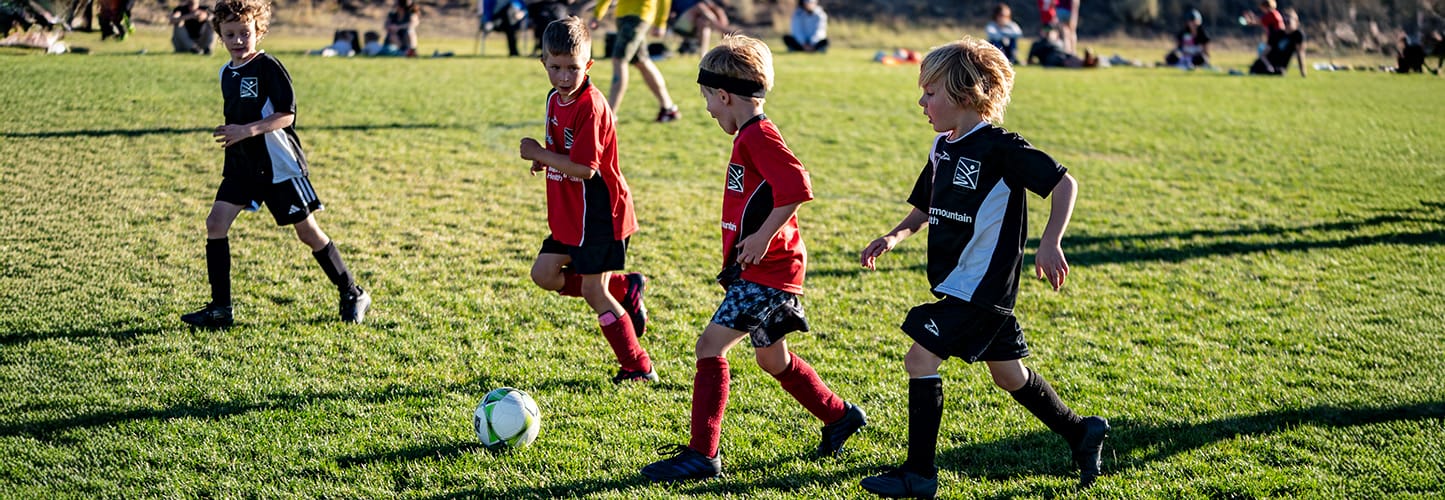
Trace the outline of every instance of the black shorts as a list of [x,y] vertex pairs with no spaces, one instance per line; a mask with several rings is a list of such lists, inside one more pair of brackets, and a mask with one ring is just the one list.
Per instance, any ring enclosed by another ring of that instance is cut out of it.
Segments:
[[266,205],[279,226],[295,224],[305,220],[313,213],[324,209],[307,177],[300,176],[273,184],[267,179],[260,179],[241,177],[224,177],[218,189],[215,200],[239,205],[249,211],[258,211],[262,204]]
[[1000,313],[950,296],[937,302],[921,305],[911,309],[900,328],[917,343],[940,358],[959,357],[970,363],[978,361],[1010,361],[1027,357],[1029,353],[1022,329],[1013,315]]
[[807,332],[809,327],[801,302],[797,295],[744,280],[738,279],[728,287],[725,297],[712,318],[711,322],[731,329],[748,333],[751,345],[755,348],[769,347],[789,333],[796,331]]
[[573,246],[564,244],[554,239],[549,235],[543,242],[539,254],[557,254],[568,255],[572,260],[570,265],[577,274],[588,275],[621,270],[625,269],[626,253],[630,237],[619,241],[615,240],[599,243],[585,242],[580,246]]

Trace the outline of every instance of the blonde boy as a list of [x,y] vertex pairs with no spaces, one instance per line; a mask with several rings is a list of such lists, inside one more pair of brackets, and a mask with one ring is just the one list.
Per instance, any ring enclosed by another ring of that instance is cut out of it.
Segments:
[[709,112],[725,132],[736,137],[725,175],[721,218],[723,269],[718,281],[726,290],[725,298],[696,343],[697,371],[694,380],[689,444],[674,446],[671,457],[643,467],[642,474],[652,481],[703,479],[721,475],[720,430],[729,394],[730,373],[726,353],[746,336],[754,347],[756,362],[813,415],[825,423],[816,453],[821,457],[838,453],[848,438],[866,424],[865,412],[835,395],[805,361],[788,350],[784,335],[809,329],[801,301],[807,254],[795,219],[799,205],[813,199],[808,172],[786,145],[778,129],[763,113],[764,97],[773,84],[772,56],[766,45],[757,39],[730,35],[701,58],[698,81]]
[[874,270],[877,258],[925,227],[929,228],[927,274],[933,294],[942,300],[912,308],[900,328],[914,340],[904,359],[909,378],[909,428],[907,461],[892,471],[862,480],[864,489],[886,497],[932,498],[937,490],[936,446],[943,405],[942,381],[937,370],[946,357],[959,357],[969,363],[985,361],[994,382],[1068,443],[1085,488],[1099,475],[1100,449],[1110,427],[1103,417],[1078,417],[1037,372],[1027,369],[1020,360],[1030,354],[1021,328],[1013,313],[1027,234],[1026,190],[1053,199],[1050,213],[1035,259],[1035,274],[1059,290],[1069,270],[1060,243],[1073,209],[1077,184],[1064,167],[1017,135],[991,124],[1002,120],[1015,75],[1003,53],[985,41],[966,38],[933,49],[922,61],[919,83],[924,91],[918,102],[938,136],[908,200],[914,209],[893,230],[869,243],[859,256],[863,267]]
[[267,31],[272,11],[269,0],[222,0],[215,5],[210,19],[231,59],[220,71],[220,85],[223,96],[225,123],[214,130],[215,141],[225,149],[223,178],[206,221],[207,241],[206,246],[207,266],[212,299],[203,309],[180,316],[183,322],[197,327],[218,328],[233,324],[230,278],[229,228],[242,210],[256,211],[265,203],[278,225],[294,225],[297,237],[312,250],[313,255],[339,293],[340,320],[361,324],[372,298],[356,284],[334,244],[318,225],[312,213],[324,209],[309,180],[307,161],[293,126],[297,105],[289,74],[277,59],[257,48]]
[[579,18],[571,17],[552,22],[544,29],[541,60],[553,89],[547,97],[545,146],[529,136],[520,142],[520,157],[532,161],[531,173],[545,172],[549,235],[543,242],[530,274],[537,285],[565,296],[582,297],[597,314],[600,327],[620,366],[612,382],[654,382],[659,380],[647,352],[641,347],[637,337],[645,331],[646,311],[641,300],[646,280],[640,273],[613,273],[624,269],[630,237],[637,229],[630,191],[619,165],[613,113],[586,74],[592,65],[590,32]]

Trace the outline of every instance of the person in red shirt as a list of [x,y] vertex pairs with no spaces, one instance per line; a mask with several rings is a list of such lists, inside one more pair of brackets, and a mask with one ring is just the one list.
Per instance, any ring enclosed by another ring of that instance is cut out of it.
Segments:
[[720,428],[729,395],[730,373],[726,353],[746,336],[755,350],[756,362],[813,415],[825,423],[816,455],[829,456],[840,452],[846,440],[866,424],[865,412],[835,395],[804,360],[788,350],[784,335],[810,330],[800,299],[808,259],[795,216],[800,205],[813,199],[808,172],[788,148],[776,126],[763,113],[764,97],[774,82],[772,56],[765,43],[745,36],[727,36],[701,59],[698,81],[707,102],[707,110],[726,133],[734,136],[732,153],[725,172],[721,222],[723,269],[718,281],[726,290],[725,297],[695,345],[697,371],[694,380],[689,444],[672,447],[672,457],[649,464],[640,471],[647,479],[658,482],[709,478],[721,475]]
[[1277,7],[1275,0],[1260,0],[1259,5],[1260,14],[1256,16],[1253,12],[1247,11],[1241,16],[1240,21],[1241,25],[1255,25],[1264,28],[1264,40],[1261,44],[1259,52],[1262,57],[1268,46],[1273,45],[1276,40],[1286,34],[1286,26],[1284,17]]
[[621,366],[612,382],[655,382],[659,379],[648,355],[637,339],[645,330],[647,313],[641,299],[647,279],[639,273],[615,274],[624,268],[630,237],[637,229],[630,191],[619,167],[614,117],[604,97],[591,83],[586,73],[592,65],[590,32],[580,19],[572,17],[552,22],[544,31],[542,61],[553,89],[547,97],[545,145],[530,137],[521,140],[520,157],[532,161],[532,173],[545,172],[549,234],[543,243],[530,274],[534,282],[544,289],[584,298],[597,314],[601,329]]

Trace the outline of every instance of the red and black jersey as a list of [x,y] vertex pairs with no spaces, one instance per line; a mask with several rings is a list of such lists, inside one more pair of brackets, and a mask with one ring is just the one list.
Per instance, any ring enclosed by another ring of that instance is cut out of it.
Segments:
[[570,246],[579,246],[588,241],[605,242],[622,240],[636,232],[637,226],[629,188],[620,170],[613,116],[607,101],[588,79],[573,101],[564,103],[555,88],[547,98],[546,149],[566,155],[571,161],[595,170],[598,174],[586,180],[567,175],[550,166],[546,169],[548,220],[553,239]]
[[[735,244],[756,231],[775,207],[813,200],[808,172],[787,146],[775,125],[762,114],[741,125],[734,140],[734,146],[726,174],[721,221],[724,267],[736,260]],[[757,264],[751,265],[742,271],[741,279],[794,294],[802,294],[806,263],[806,250],[794,216],[784,223],[770,242],[764,258]]]

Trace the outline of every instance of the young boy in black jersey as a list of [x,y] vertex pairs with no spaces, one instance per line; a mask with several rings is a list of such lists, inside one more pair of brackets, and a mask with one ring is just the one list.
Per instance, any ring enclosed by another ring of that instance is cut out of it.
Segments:
[[621,367],[611,381],[650,383],[660,380],[648,355],[637,339],[645,331],[647,312],[642,299],[647,278],[639,273],[617,273],[625,267],[628,243],[638,228],[629,187],[620,169],[614,114],[587,74],[592,65],[590,32],[580,18],[571,17],[551,22],[543,31],[541,61],[553,87],[547,96],[544,144],[530,137],[521,140],[519,154],[523,159],[532,160],[531,173],[545,172],[549,236],[543,241],[530,275],[537,285],[565,296],[582,297],[598,316],[599,326]]
[[807,259],[796,216],[799,205],[813,199],[808,171],[787,147],[777,127],[763,113],[764,97],[774,82],[771,52],[762,41],[742,36],[727,36],[701,59],[698,81],[709,112],[727,134],[736,136],[725,176],[721,221],[724,272],[718,277],[727,294],[695,345],[697,371],[694,380],[689,444],[672,447],[672,457],[649,464],[640,472],[651,481],[703,479],[721,475],[720,430],[730,390],[730,373],[726,353],[746,336],[754,348],[757,364],[776,379],[786,391],[824,424],[816,455],[826,456],[838,453],[849,438],[867,423],[864,411],[836,396],[804,360],[788,350],[784,335],[809,329],[800,299]]
[[276,58],[256,49],[269,26],[271,8],[269,0],[221,0],[212,11],[211,20],[232,60],[221,68],[220,80],[224,103],[225,124],[216,128],[213,135],[225,150],[223,178],[206,221],[207,236],[206,253],[212,300],[202,310],[180,316],[183,321],[197,327],[225,327],[233,324],[228,231],[241,210],[256,211],[265,203],[278,225],[294,225],[298,238],[310,248],[326,275],[339,290],[339,317],[346,322],[361,323],[371,302],[370,296],[356,284],[336,247],[318,225],[313,214],[323,208],[308,179],[307,163],[294,127],[296,104],[289,74]]
[[1060,245],[1074,205],[1077,184],[1064,167],[1017,135],[991,124],[1001,120],[1013,85],[1014,72],[1003,54],[985,41],[966,38],[933,49],[922,61],[919,83],[924,90],[919,102],[938,136],[908,200],[914,209],[893,230],[870,243],[860,254],[863,267],[874,270],[876,259],[903,240],[928,226],[928,277],[933,293],[942,300],[912,308],[900,328],[914,340],[904,360],[909,377],[909,429],[907,462],[892,471],[861,481],[867,491],[890,497],[932,498],[937,491],[937,470],[934,463],[943,403],[942,381],[937,370],[946,357],[985,362],[996,385],[1005,390],[1049,428],[1067,441],[1080,474],[1080,485],[1087,488],[1099,474],[1101,445],[1110,428],[1105,418],[1078,416],[1063,402],[1040,374],[1025,367],[1020,360],[1030,354],[1022,330],[1013,313],[1027,235],[1026,190],[1052,199],[1050,214],[1035,259],[1035,274],[1059,290],[1069,270]]

